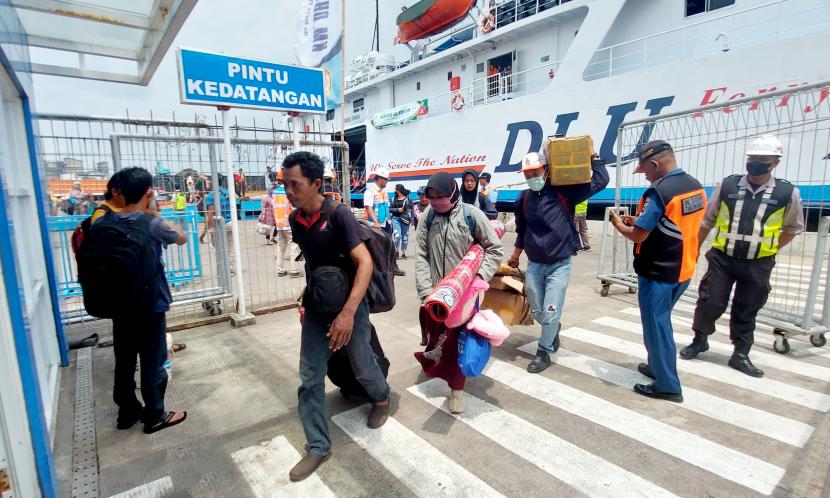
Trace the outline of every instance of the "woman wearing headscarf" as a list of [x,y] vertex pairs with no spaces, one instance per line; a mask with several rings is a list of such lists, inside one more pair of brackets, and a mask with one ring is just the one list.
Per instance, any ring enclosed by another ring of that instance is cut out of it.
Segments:
[[410,192],[401,184],[395,185],[395,195],[390,202],[390,210],[393,228],[393,237],[396,249],[397,259],[406,259],[406,252],[408,248],[408,244],[410,225],[413,215],[413,208],[412,203],[409,197]]
[[[469,208],[474,226],[468,223],[461,201],[461,192],[455,180],[448,173],[440,172],[433,176],[427,184],[426,193],[430,205],[422,216],[416,232],[417,251],[416,256],[416,287],[421,304],[445,275],[457,266],[473,244],[480,244],[486,251],[477,275],[489,282],[499,266],[503,255],[502,244],[486,215],[474,205]],[[419,316],[422,332],[422,345],[427,346],[424,352],[414,353],[427,376],[442,378],[447,382],[451,390],[449,408],[452,413],[460,413],[464,410],[463,391],[465,380],[458,363],[458,348],[459,328],[450,329],[432,319],[422,305]]]
[[479,190],[479,174],[473,169],[468,169],[463,172],[462,179],[462,183],[461,196],[464,203],[474,205],[484,212],[488,219],[495,220],[498,215],[496,208],[489,198]]

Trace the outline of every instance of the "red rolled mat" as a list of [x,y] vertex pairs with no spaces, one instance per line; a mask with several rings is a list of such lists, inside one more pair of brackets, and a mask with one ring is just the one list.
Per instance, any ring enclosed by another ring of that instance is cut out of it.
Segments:
[[[474,244],[458,265],[454,268],[441,280],[432,293],[425,299],[424,304],[431,318],[436,321],[443,323],[447,318],[454,307],[459,304],[460,299],[477,274],[484,257],[484,249],[479,244]],[[504,224],[498,221],[490,221],[500,239],[506,231]]]

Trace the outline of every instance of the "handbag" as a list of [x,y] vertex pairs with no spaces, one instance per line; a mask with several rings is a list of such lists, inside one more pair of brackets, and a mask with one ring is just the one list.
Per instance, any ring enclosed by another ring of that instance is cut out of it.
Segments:
[[274,228],[262,222],[264,218],[264,213],[261,213],[259,218],[256,224],[255,229],[256,233],[263,235],[268,235]]
[[458,359],[459,366],[463,375],[467,377],[477,377],[482,373],[489,359],[491,352],[491,345],[489,340],[470,330],[465,326],[459,330],[458,349],[459,352]]

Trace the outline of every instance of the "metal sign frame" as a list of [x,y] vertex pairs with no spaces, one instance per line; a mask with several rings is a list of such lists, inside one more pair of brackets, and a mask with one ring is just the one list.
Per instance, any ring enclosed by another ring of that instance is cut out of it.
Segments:
[[[245,58],[185,47],[179,47],[176,52],[177,70],[179,81],[179,88],[180,102],[184,104],[207,105],[217,107],[228,106],[234,108],[242,108],[275,112],[298,112],[306,114],[323,114],[327,112],[325,89],[325,71],[320,68],[314,68],[292,65],[280,64],[272,62],[249,58]],[[182,56],[183,51],[199,53],[224,58],[231,58],[246,62],[291,70],[319,73],[321,81],[320,90],[321,88],[322,109],[316,110],[302,107],[270,106],[240,103],[235,100],[207,100],[188,98],[186,90],[186,78]]]

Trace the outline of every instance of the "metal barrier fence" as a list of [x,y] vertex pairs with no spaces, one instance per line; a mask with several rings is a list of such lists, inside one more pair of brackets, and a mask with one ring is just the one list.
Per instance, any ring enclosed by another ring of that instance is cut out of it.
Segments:
[[[631,174],[637,165],[635,147],[647,141],[659,139],[669,142],[673,147],[679,166],[699,180],[710,196],[715,184],[730,174],[745,173],[745,151],[753,139],[767,133],[775,134],[784,143],[784,155],[773,176],[790,181],[799,188],[806,211],[807,230],[778,252],[771,280],[772,291],[765,307],[759,314],[759,322],[773,327],[777,333],[776,350],[786,352],[786,335],[809,334],[815,345],[824,343],[823,334],[830,329],[830,295],[828,291],[828,242],[830,223],[830,176],[830,83],[826,82],[786,91],[763,93],[759,96],[621,124],[616,145],[617,149],[615,208],[633,211],[648,184],[643,175]],[[602,281],[602,296],[608,295],[611,284],[619,284],[636,293],[637,281],[632,264],[632,243],[620,236],[607,220],[604,225],[597,278]],[[706,259],[700,256],[694,277],[684,297],[695,299],[699,282],[706,269]],[[711,247],[708,239],[700,250],[702,255]]]
[[[192,122],[48,115],[37,115],[39,148],[48,190],[50,179],[108,178],[114,171],[131,166],[143,167],[153,173],[158,193],[169,185],[186,191],[186,177],[191,176],[204,182],[204,190],[196,194],[200,202],[189,203],[184,213],[162,208],[163,218],[184,225],[188,240],[187,246],[171,246],[165,252],[165,264],[169,282],[173,290],[174,306],[167,315],[170,326],[183,326],[235,311],[236,282],[231,277],[229,242],[224,221],[217,215],[213,222],[213,236],[207,230],[203,200],[210,197],[218,206],[217,188],[228,181],[221,173],[226,171],[224,148],[217,124],[208,125],[204,116]],[[237,262],[237,270],[242,272],[247,308],[256,312],[294,304],[305,279],[277,275],[276,247],[255,230],[264,192],[266,165],[278,171],[285,156],[294,151],[294,132],[255,124],[241,125],[237,121],[232,128],[232,155],[235,167],[241,165],[256,192],[247,191],[238,202],[242,265]],[[70,233],[85,216],[62,216],[56,202],[51,221],[53,251],[56,255],[64,321],[71,327],[93,320],[84,311],[75,273],[74,257],[69,246]],[[313,126],[308,132],[300,133],[300,149],[314,152],[330,161],[341,179],[347,178],[348,149],[346,144],[329,140],[332,135]]]

